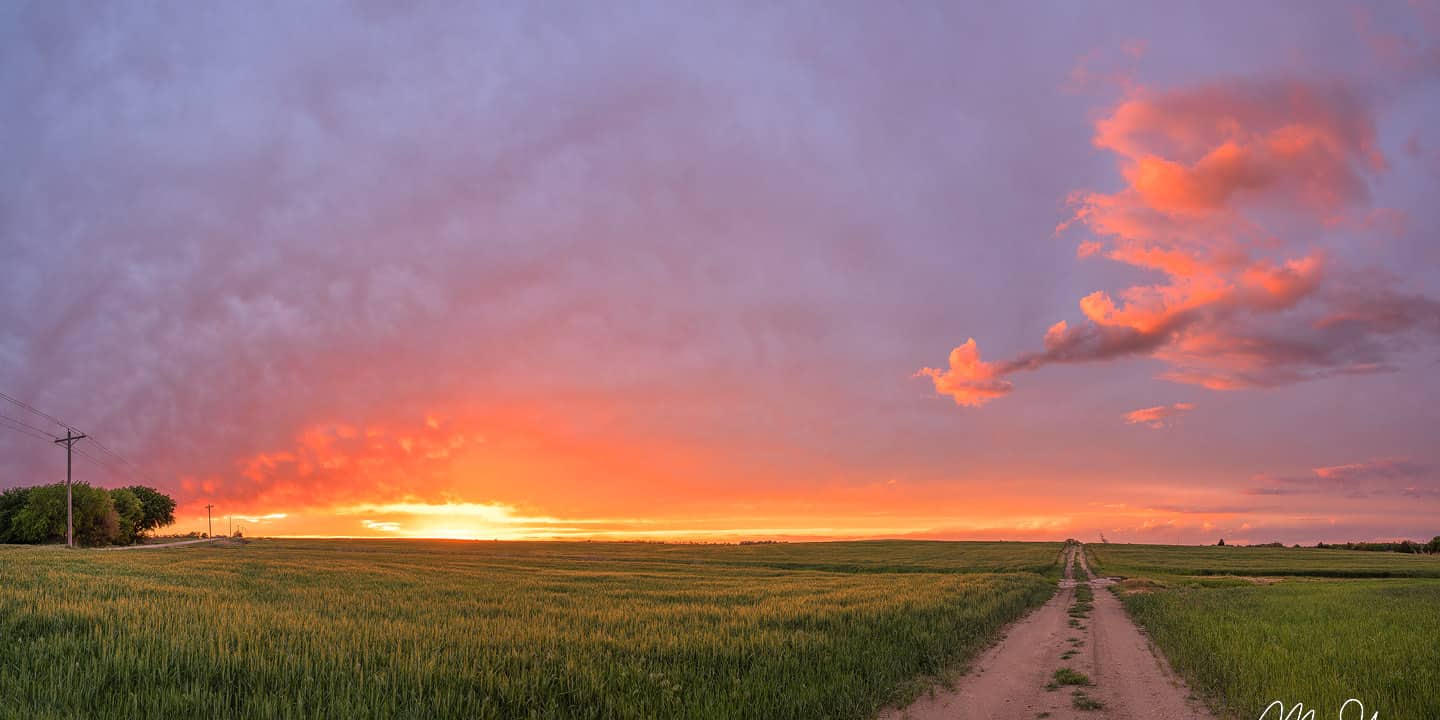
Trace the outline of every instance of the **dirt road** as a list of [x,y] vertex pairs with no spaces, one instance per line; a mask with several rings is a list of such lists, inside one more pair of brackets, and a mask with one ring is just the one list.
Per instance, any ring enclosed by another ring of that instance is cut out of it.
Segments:
[[[1050,601],[1010,627],[1001,642],[983,653],[952,691],[938,688],[909,707],[882,714],[882,720],[993,720],[1080,719],[1212,720],[1211,714],[1195,699],[1127,616],[1119,600],[1103,587],[1110,581],[1092,576],[1080,546],[1070,547],[1060,589]],[[1094,589],[1093,609],[1073,625],[1069,611],[1075,601],[1076,585],[1087,584]],[[1054,685],[1055,672],[1063,667],[1085,674],[1090,685]],[[1088,704],[1075,695],[1077,690],[1100,707],[1089,710],[1076,706]]]
[[223,542],[232,539],[225,537],[218,537],[214,538],[201,539],[158,544],[146,544],[100,548],[100,550],[111,551],[155,549],[169,548],[206,543],[212,543]]

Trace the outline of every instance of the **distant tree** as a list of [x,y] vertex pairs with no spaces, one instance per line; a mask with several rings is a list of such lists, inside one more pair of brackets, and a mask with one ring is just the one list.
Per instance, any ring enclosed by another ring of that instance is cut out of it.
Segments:
[[[58,483],[26,489],[24,503],[9,521],[8,542],[29,543],[64,542],[66,534],[66,487]],[[115,543],[120,535],[119,519],[108,491],[82,483],[76,483],[71,486],[74,537],[77,544],[95,546]]]
[[134,494],[142,506],[143,517],[136,530],[137,535],[156,530],[162,527],[169,526],[175,522],[174,513],[176,505],[174,499],[150,487],[137,485],[124,488]]
[[74,506],[74,531],[76,544],[95,546],[114,544],[121,541],[120,521],[109,492],[102,488],[96,488],[83,483],[77,483],[72,486]]
[[1218,542],[1217,545],[1222,547],[1225,546],[1225,542],[1222,537]]
[[11,488],[0,493],[0,543],[7,543],[18,542],[13,536],[12,524],[15,515],[24,507],[30,488]]
[[1440,536],[1436,536],[1426,545],[1427,551],[1431,553],[1440,553]]
[[66,517],[64,485],[58,484],[28,488],[24,505],[13,517],[11,530],[12,542],[34,544],[64,539]]
[[119,544],[132,544],[139,538],[144,520],[143,504],[131,489],[121,488],[109,492],[118,520],[118,532],[115,541]]
[[[135,486],[112,491],[82,483],[71,485],[74,537],[77,544],[90,546],[133,543],[143,532],[173,523],[174,500],[150,488]],[[59,483],[43,486],[11,489],[0,492],[0,543],[30,543],[64,542],[66,535],[66,485]]]

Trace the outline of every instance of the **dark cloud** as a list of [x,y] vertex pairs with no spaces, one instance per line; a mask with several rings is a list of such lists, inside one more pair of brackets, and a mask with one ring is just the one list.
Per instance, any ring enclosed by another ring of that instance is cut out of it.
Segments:
[[1246,493],[1253,495],[1324,495],[1353,498],[1402,495],[1412,497],[1428,497],[1440,495],[1440,483],[1433,468],[1404,458],[1379,458],[1357,463],[1314,468],[1310,474],[1290,476],[1261,475],[1255,479],[1261,484],[1245,489]]
[[[965,267],[951,246],[957,225],[994,237],[1021,218],[1042,235],[1062,183],[1043,163],[1001,163],[1032,147],[1084,168],[1087,149],[1062,137],[1083,127],[1083,105],[1054,95],[1015,101],[1011,82],[1046,87],[1064,75],[1064,63],[1024,62],[999,79],[977,61],[1007,43],[975,33],[965,12],[910,17],[855,9],[818,28],[807,8],[745,14],[640,4],[620,11],[428,5],[403,14],[378,14],[323,2],[239,10],[35,4],[0,9],[0,129],[8,151],[0,176],[0,386],[101,436],[178,491],[183,477],[257,490],[242,475],[252,457],[297,450],[312,427],[420,426],[430,409],[556,428],[570,438],[697,447],[736,462],[864,454],[906,439],[898,382],[942,310],[914,312]],[[54,475],[54,455],[7,433],[0,444],[18,458],[7,484]],[[1010,194],[968,170],[975,164],[1007,167],[1008,184],[1051,187],[1033,197]],[[1047,249],[1034,246],[994,260],[1025,269]],[[976,272],[969,284],[977,297],[1005,285],[1006,279]],[[996,21],[1030,37],[1036,27],[1002,12]],[[485,494],[480,481],[457,479],[455,490]],[[1041,111],[1050,103],[1075,104],[1075,112]],[[845,408],[885,408],[851,420]]]
[[[901,473],[955,490],[954,515],[994,488],[1101,467],[1116,485],[1151,470],[1107,418],[1136,406],[1112,402],[1147,379],[1114,367],[1060,388],[1061,368],[1017,386],[1054,390],[1053,402],[989,409],[983,422],[928,408],[909,373],[961,329],[994,344],[993,358],[1054,367],[1093,358],[1150,357],[1219,324],[1266,356],[1332,349],[1328,367],[1354,374],[1400,367],[1399,338],[1426,349],[1432,287],[1329,300],[1330,289],[1389,287],[1385,282],[1297,284],[1279,252],[1262,277],[1283,291],[1215,306],[1147,327],[1078,321],[1030,357],[1028,340],[1093,288],[1145,286],[1131,263],[1075,265],[1052,233],[1070,189],[1111,185],[1113,154],[1095,152],[1091,119],[1108,98],[1065,93],[1077,57],[1148,37],[1152,48],[1134,72],[1153,87],[1187,87],[1194,67],[1244,74],[1306,56],[1334,73],[1357,65],[1348,14],[1294,27],[1295,4],[1234,11],[1139,4],[1112,18],[1066,6],[969,8],[799,5],[750,10],[640,2],[619,8],[421,3],[405,10],[325,1],[242,6],[0,3],[0,311],[0,387],[93,432],[191,504],[210,496],[254,517],[294,510],[260,505],[415,498],[504,503],[534,514],[580,519],[606,501],[650,509],[665,492],[756,503],[772,490],[809,498]],[[51,444],[0,429],[6,486],[60,477],[64,460]],[[1367,251],[1408,284],[1423,280],[1433,242],[1411,235]],[[986,398],[1011,391],[1010,379],[985,370],[977,352],[936,374]],[[1262,157],[1249,164],[1212,164],[1191,183],[1212,205],[1225,178],[1269,179],[1276,169]],[[1403,451],[1419,456],[1429,412],[1400,399],[1384,410],[1409,428]],[[449,441],[426,422],[433,411],[469,441],[448,460],[404,450]],[[1249,428],[1264,401],[1231,400],[1223,424]],[[1246,313],[1325,320],[1320,344],[1306,322],[1244,325]],[[1254,385],[1296,371],[1293,362],[1253,375],[1223,374]],[[1211,29],[1222,30],[1246,51],[1215,57]],[[1340,412],[1325,427],[1365,429],[1367,419]],[[1195,427],[1197,447],[1237,442]],[[1367,190],[1377,206],[1398,193],[1377,183]],[[1323,277],[1352,264],[1338,252]]]

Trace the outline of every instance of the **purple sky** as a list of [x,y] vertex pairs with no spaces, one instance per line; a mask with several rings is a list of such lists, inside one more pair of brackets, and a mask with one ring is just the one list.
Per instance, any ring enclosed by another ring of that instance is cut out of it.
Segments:
[[[417,10],[387,3],[113,4],[46,2],[0,5],[0,389],[92,432],[181,499],[183,530],[207,500],[267,521],[276,534],[425,534],[418,507],[496,507],[497,516],[459,511],[444,533],[488,537],[493,526],[676,534],[1000,536],[1198,542],[1432,537],[1440,510],[1440,379],[1440,6],[1390,3],[1371,9],[1339,2],[962,4],[425,4]],[[40,441],[0,432],[1,487],[59,480],[64,457]],[[1141,243],[1201,258],[1204,271],[1169,273],[1113,255]],[[1146,236],[1074,217],[1109,200],[1100,220],[1142,219]],[[1163,309],[1124,302],[1126,288],[1166,288]],[[1116,315],[1091,314],[1080,301],[1099,290],[1114,298]],[[84,465],[87,480],[114,486],[129,478]],[[8,404],[0,414],[37,423]],[[980,359],[958,353],[972,337]]]

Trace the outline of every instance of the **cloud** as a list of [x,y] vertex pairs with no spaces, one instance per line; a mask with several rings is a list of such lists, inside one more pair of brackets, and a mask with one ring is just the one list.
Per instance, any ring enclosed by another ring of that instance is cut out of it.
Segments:
[[[710,453],[715,463],[675,462],[665,476],[711,474],[763,488],[756,465],[818,465],[873,453],[878,437],[901,434],[898,410],[854,420],[845,411],[906,390],[851,380],[911,369],[898,349],[934,329],[903,309],[957,278],[935,262],[933,245],[963,214],[980,236],[998,234],[1017,215],[1039,218],[1057,192],[1011,194],[970,169],[1016,150],[1082,156],[1058,144],[1052,114],[1002,98],[1049,75],[1043,62],[1000,79],[963,58],[987,54],[993,41],[962,46],[925,17],[858,10],[817,31],[801,9],[758,14],[741,23],[644,2],[621,13],[445,6],[380,17],[323,1],[303,10],[240,12],[130,8],[97,24],[58,3],[32,7],[0,26],[0,124],[9,151],[0,182],[0,386],[94,433],[185,501],[215,499],[252,513],[362,492],[391,499],[445,489],[482,500],[579,497],[598,505],[634,494],[653,500],[656,459]],[[517,469],[410,473],[401,440],[375,462],[399,468],[392,476],[327,468],[295,439],[316,426],[399,427],[430,410],[485,416],[465,433],[544,430],[546,461],[574,465],[522,488]],[[956,131],[953,98],[926,90],[922,77],[957,83],[995,115],[962,132],[986,141],[954,145],[955,162],[935,163],[935,139]],[[875,19],[918,52],[867,64],[853,42],[876,43]],[[4,484],[53,477],[52,447],[38,443]],[[987,219],[928,193],[986,191]],[[880,179],[924,207],[876,201]],[[638,458],[629,467],[597,456],[596,448],[625,448]],[[0,451],[22,450],[27,438],[0,429]],[[1032,38],[1034,27],[1018,15],[1007,26]],[[979,293],[1000,281],[992,274],[967,283]],[[522,40],[543,26],[555,45]],[[853,290],[873,282],[880,303]]]
[[[1152,357],[1167,363],[1162,379],[1220,390],[1284,385],[1327,376],[1388,371],[1394,355],[1440,337],[1440,304],[1428,297],[1395,289],[1393,278],[1344,266],[1322,241],[1329,229],[1364,211],[1370,199],[1368,180],[1387,168],[1366,99],[1342,85],[1292,79],[1217,83],[1161,92],[1137,87],[1097,123],[1094,144],[1118,157],[1124,186],[1114,193],[1080,192],[1070,198],[1075,214],[1058,229],[1083,228],[1092,236],[1079,244],[1078,257],[1101,257],[1162,277],[1160,282],[1132,285],[1113,294],[1101,289],[1080,299],[1081,322],[1059,321],[1045,333],[1041,349],[982,366],[984,387],[1010,392],[1009,376],[1054,364],[1110,361],[1130,357]],[[952,388],[979,373],[926,374],[940,386],[943,379]],[[976,395],[963,386],[965,405],[978,405],[1003,393]],[[973,340],[966,343],[962,359],[980,357]]]
[[1194,404],[1181,402],[1166,406],[1165,405],[1138,409],[1125,414],[1124,419],[1127,424],[1143,424],[1153,429],[1162,429],[1173,424],[1178,417],[1194,409]]
[[998,370],[993,364],[982,361],[974,339],[970,338],[963,344],[953,349],[949,356],[949,369],[922,368],[916,375],[931,378],[938,393],[952,396],[957,405],[977,407],[1009,393],[1013,384],[997,377]]
[[[124,4],[96,23],[82,4],[31,3],[0,22],[0,121],[7,150],[0,177],[0,388],[91,432],[190,509],[214,502],[218,513],[288,514],[263,526],[268,533],[425,533],[438,516],[332,515],[331,505],[468,502],[509,504],[528,517],[666,519],[665,529],[942,527],[968,513],[1003,518],[1011,505],[1064,515],[1075,493],[1158,475],[1133,448],[1120,449],[1084,411],[1147,378],[1092,384],[1014,425],[965,433],[906,399],[920,382],[942,381],[949,400],[977,405],[1028,387],[1006,363],[1032,349],[1034,365],[1179,352],[1165,333],[1191,334],[1243,312],[1201,302],[1219,290],[1192,279],[1132,302],[1124,287],[1172,284],[1168,274],[1110,256],[1196,273],[1230,267],[1227,252],[1124,243],[1077,220],[1066,237],[1119,279],[1088,284],[1049,240],[1057,201],[1079,186],[1096,222],[1191,239],[1203,223],[1230,232],[1271,219],[1248,205],[1261,199],[1293,215],[1319,215],[1277,161],[1278,143],[1239,137],[1229,152],[1157,150],[1129,195],[1113,149],[1094,150],[1085,96],[1031,90],[1063,85],[1069,58],[1134,37],[1153,38],[1149,57],[1167,56],[1210,9],[1123,22],[995,3],[979,32],[966,9],[851,8],[818,25],[801,5],[734,17],[723,8],[639,2],[618,11],[524,4],[427,4],[405,14],[324,1],[279,7]],[[1356,336],[1367,356],[1347,372],[1382,372],[1395,365],[1393,335],[1368,329],[1416,323],[1425,306],[1378,279],[1346,280],[1346,253],[1308,245],[1292,253],[1292,228],[1266,223],[1252,255],[1276,270],[1313,256],[1291,293],[1322,328],[1259,323],[1164,369],[1219,383],[1274,382],[1286,368],[1215,368],[1217,351],[1243,360],[1263,346],[1352,356]],[[1349,20],[1322,14],[1298,28],[1282,7],[1221,10],[1241,34],[1291,28],[1298,47],[1327,48]],[[0,428],[5,487],[64,477],[56,446]],[[1092,62],[1088,87],[1163,106],[1172,101],[1139,87],[1131,56],[1119,51]],[[1376,402],[1405,432],[1356,435],[1413,454],[1425,446],[1425,409],[1414,403]],[[1398,270],[1428,281],[1427,215],[1412,208],[1411,236],[1394,239]],[[1398,202],[1429,189],[1389,180],[1363,194],[1342,182],[1325,185],[1354,204]],[[1223,62],[1242,72],[1290,62],[1290,49],[1245,42]],[[1341,419],[1311,413],[1286,443],[1306,442],[1372,421],[1359,411]],[[77,479],[123,485],[136,481],[78,460]],[[1378,125],[1403,134],[1420,127],[1404,105]],[[1241,424],[1267,422],[1258,397],[1233,406]],[[1228,463],[1216,453],[1184,467],[1183,483]],[[946,353],[970,335],[981,345],[952,368]],[[1338,288],[1353,292],[1329,314],[1314,306]],[[885,493],[849,492],[888,477],[905,478]],[[1082,484],[1060,482],[1083,466],[1104,471]],[[917,487],[951,485],[954,499],[923,496]],[[1348,173],[1368,182],[1375,171],[1359,156]],[[1395,394],[1402,378],[1366,384]],[[926,363],[939,369],[917,381],[907,375]],[[977,510],[1012,487],[1022,495]],[[1082,313],[1072,302],[1103,288]],[[777,519],[777,495],[795,509]],[[1039,335],[1065,318],[1046,347]]]
[[285,513],[271,513],[257,516],[236,514],[229,516],[235,520],[241,520],[253,523],[264,523],[269,521],[282,520],[289,516]]
[[[400,485],[412,494],[438,495],[446,486],[445,477],[452,467],[454,458],[476,448],[481,440],[458,431],[453,424],[429,414],[422,420],[390,426],[376,424],[362,428],[343,423],[320,423],[304,428],[289,444],[236,460],[234,472],[221,473],[212,478],[186,480],[181,486],[187,495],[203,494],[207,500],[245,507],[319,507],[365,499],[376,493],[393,494]],[[251,521],[284,517],[284,515],[267,515]]]
[[1156,505],[1147,509],[1154,511],[1183,514],[1225,515],[1248,514],[1267,511],[1272,508],[1249,506],[1235,506],[1231,505],[1213,506],[1167,505]]
[[370,514],[396,514],[412,516],[438,516],[452,518],[467,518],[490,523],[554,523],[557,519],[545,517],[529,517],[518,514],[515,507],[501,503],[449,502],[442,503],[401,502],[380,504],[369,503],[351,506],[335,507],[333,512],[343,515]]
[[1432,468],[1403,457],[1379,458],[1357,463],[1313,468],[1308,475],[1285,476],[1263,475],[1255,477],[1259,484],[1243,490],[1246,494],[1274,496],[1289,495],[1323,495],[1352,498],[1398,495],[1417,498],[1440,497],[1440,487]]

